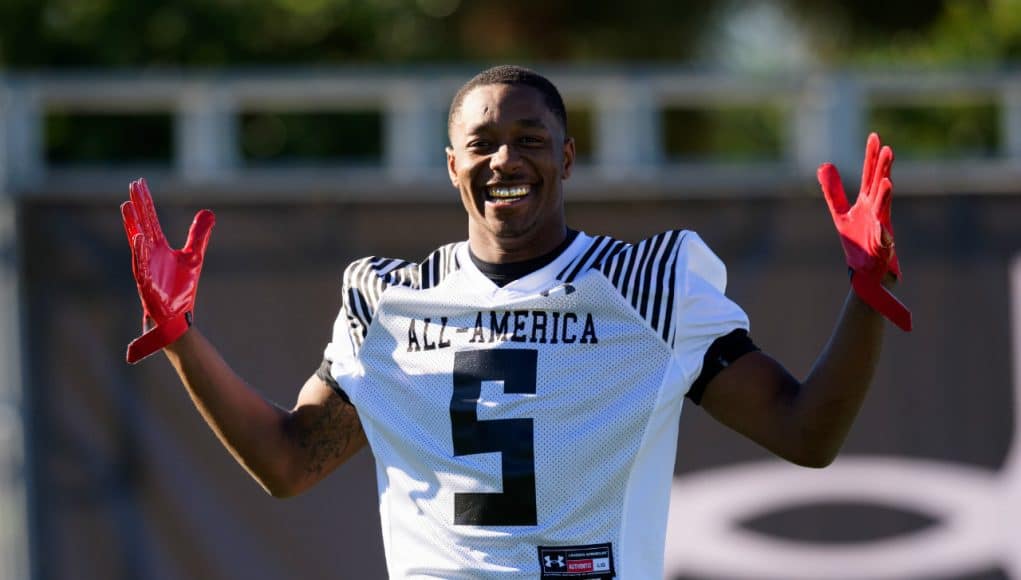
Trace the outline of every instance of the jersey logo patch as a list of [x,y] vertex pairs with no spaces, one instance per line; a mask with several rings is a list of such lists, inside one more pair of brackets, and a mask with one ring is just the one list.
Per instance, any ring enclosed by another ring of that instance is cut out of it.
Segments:
[[609,580],[615,577],[612,549],[612,543],[569,546],[539,546],[538,551],[541,571],[540,580],[565,578],[573,580]]
[[574,286],[566,283],[562,283],[540,292],[540,295],[544,297],[555,296],[561,294],[567,295],[572,294],[576,290]]

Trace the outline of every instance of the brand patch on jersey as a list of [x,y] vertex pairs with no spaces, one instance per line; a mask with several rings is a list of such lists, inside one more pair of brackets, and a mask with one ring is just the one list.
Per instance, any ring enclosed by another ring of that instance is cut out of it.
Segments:
[[576,290],[574,286],[570,284],[563,283],[542,291],[540,295],[544,297],[555,296],[561,294],[567,295],[572,294]]
[[573,580],[609,580],[615,577],[611,543],[571,546],[555,546],[551,547],[539,546],[538,551],[541,573],[540,579],[556,579],[565,578]]

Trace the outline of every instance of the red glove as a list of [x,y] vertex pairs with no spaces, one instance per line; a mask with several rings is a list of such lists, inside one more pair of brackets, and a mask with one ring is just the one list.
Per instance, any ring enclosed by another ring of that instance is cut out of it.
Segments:
[[143,178],[129,184],[130,200],[120,206],[126,233],[131,247],[133,272],[143,309],[143,334],[128,345],[126,361],[133,364],[172,343],[182,336],[190,326],[198,282],[211,230],[215,222],[214,214],[207,209],[197,212],[189,231],[186,243],[180,251],[170,248],[160,226],[151,195]]
[[830,162],[820,166],[817,175],[841,241],[848,265],[852,271],[852,287],[862,300],[903,330],[910,331],[912,327],[910,311],[880,283],[888,272],[897,278],[901,277],[899,262],[895,253],[893,233],[890,217],[892,194],[892,183],[889,178],[894,154],[888,146],[881,146],[879,136],[873,132],[868,137],[860,192],[853,206],[849,205],[837,170]]

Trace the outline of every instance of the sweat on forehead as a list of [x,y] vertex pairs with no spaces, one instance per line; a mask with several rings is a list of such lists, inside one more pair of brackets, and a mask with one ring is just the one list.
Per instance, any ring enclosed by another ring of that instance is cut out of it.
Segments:
[[460,88],[453,98],[448,115],[448,131],[452,125],[455,117],[459,111],[466,95],[477,87],[494,84],[502,84],[531,87],[540,93],[546,106],[560,122],[566,134],[567,130],[566,110],[561,95],[551,81],[536,72],[521,66],[511,65],[499,65],[483,71],[471,79]]

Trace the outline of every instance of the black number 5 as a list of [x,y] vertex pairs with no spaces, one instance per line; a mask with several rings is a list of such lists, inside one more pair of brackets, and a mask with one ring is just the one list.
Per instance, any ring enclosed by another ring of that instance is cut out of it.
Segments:
[[454,493],[454,523],[460,525],[498,526],[503,525],[537,525],[533,429],[533,420],[529,418],[479,420],[477,412],[483,381],[503,381],[505,393],[535,393],[537,350],[497,349],[493,350],[461,351],[454,353],[453,390],[450,407],[454,456],[496,452],[502,452],[503,493]]

